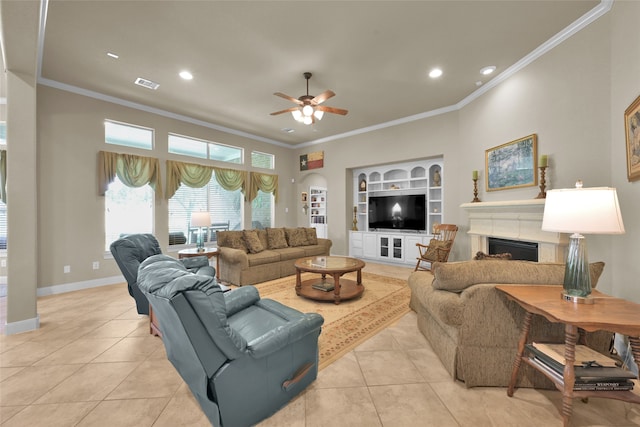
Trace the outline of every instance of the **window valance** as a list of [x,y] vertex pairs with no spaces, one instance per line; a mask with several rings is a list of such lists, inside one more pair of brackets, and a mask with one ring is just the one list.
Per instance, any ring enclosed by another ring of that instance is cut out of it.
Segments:
[[250,173],[249,187],[246,195],[247,201],[253,201],[256,197],[259,190],[268,193],[273,193],[275,201],[276,203],[278,200],[278,175],[269,174],[254,172]]
[[162,190],[160,176],[159,160],[156,158],[145,157],[136,155],[99,151],[99,169],[98,173],[99,195],[104,196],[108,188],[109,184],[113,182],[116,176],[127,186],[136,188],[141,187],[147,184],[154,190],[157,198],[162,197]]
[[230,191],[234,191],[240,189],[246,196],[246,191],[247,171],[242,171],[211,166],[167,160],[167,185],[166,198],[170,199],[176,192],[182,183],[193,188],[199,188],[203,187],[209,183],[214,172],[216,180],[223,189]]

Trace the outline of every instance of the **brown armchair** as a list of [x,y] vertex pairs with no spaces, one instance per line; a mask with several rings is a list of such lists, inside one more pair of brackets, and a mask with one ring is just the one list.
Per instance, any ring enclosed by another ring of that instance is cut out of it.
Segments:
[[451,224],[439,224],[434,227],[434,236],[428,245],[416,243],[419,253],[417,260],[416,266],[414,271],[423,270],[430,271],[432,262],[447,262],[456,234],[458,230],[458,226]]

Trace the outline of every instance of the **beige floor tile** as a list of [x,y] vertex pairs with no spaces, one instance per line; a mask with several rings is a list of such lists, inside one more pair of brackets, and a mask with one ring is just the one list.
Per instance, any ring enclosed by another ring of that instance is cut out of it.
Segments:
[[154,422],[167,404],[169,398],[158,398],[156,399],[137,399],[121,400],[101,401],[76,427],[143,427],[152,426]]
[[21,405],[19,406],[0,406],[0,424],[3,424],[2,425],[8,420],[24,409],[28,407],[27,405]]
[[118,342],[119,338],[80,338],[61,348],[35,363],[35,365],[52,365],[82,363],[87,363],[95,358]]
[[63,427],[74,426],[81,420],[96,406],[98,402],[75,402],[71,403],[38,405],[30,405],[7,421],[1,425],[4,427],[22,427],[26,426],[33,427]]
[[414,364],[425,380],[430,383],[432,382],[445,381],[452,381],[452,378],[448,371],[445,369],[437,355],[430,348],[407,350],[406,352],[407,356]]
[[427,383],[417,384],[395,385],[370,387],[369,389],[375,406],[382,422],[385,427],[425,426],[444,427],[458,427],[458,424],[449,411]]
[[[129,334],[128,337],[141,336],[139,337],[154,336],[150,334],[150,332],[149,319],[145,316],[141,325]],[[160,340],[159,336],[154,338]]]
[[344,426],[357,427],[370,427],[382,425],[379,419],[367,387],[355,387],[353,388],[327,389],[318,389],[308,390],[305,395],[306,405],[306,427]]
[[366,386],[365,380],[355,355],[352,351],[323,369],[319,373],[315,382],[311,384],[310,388],[333,388],[356,387]]
[[122,382],[139,364],[139,362],[118,362],[116,363],[97,363],[87,364],[83,366],[77,371],[41,397],[36,403],[38,404],[71,402],[76,401],[89,401],[102,400]]
[[23,405],[32,403],[62,382],[82,367],[82,365],[65,365],[61,366],[27,367],[0,383],[0,406]]
[[4,368],[0,367],[0,382],[1,382],[8,378],[24,369],[24,367],[8,367]]
[[355,348],[354,352],[360,352],[386,350],[399,350],[402,348],[399,344],[394,338],[391,332],[387,329],[380,332],[369,339]]
[[148,335],[143,337],[126,337],[121,340],[91,361],[96,363],[130,361],[142,361],[146,359],[160,347],[163,346],[162,342],[156,337]]
[[294,427],[305,427],[305,410],[306,402],[305,393],[303,393],[292,400],[289,404],[267,419],[257,424],[258,427],[277,427],[281,426]]
[[[5,335],[0,332],[0,354],[1,354],[13,348],[26,342],[32,340],[28,337],[29,333],[10,335]],[[4,326],[1,322],[0,325]]]
[[145,398],[172,397],[176,391],[184,382],[170,362],[166,360],[159,360],[151,359],[143,362],[122,381],[107,397],[108,400],[116,399]]
[[178,390],[168,403],[153,425],[156,427],[174,427],[178,426],[201,427],[210,427],[211,424],[206,416],[193,396],[187,385],[183,384]]
[[377,385],[406,384],[421,382],[425,382],[424,378],[416,367],[403,351],[372,351],[370,352],[354,352],[362,370],[367,386]]
[[59,341],[36,342],[26,341],[0,354],[0,367],[8,367],[29,366],[45,358],[66,345],[66,341]]
[[111,338],[109,337],[121,338],[125,337],[141,326],[148,323],[143,319],[116,319],[106,322],[105,324],[91,332],[90,337],[93,338]]

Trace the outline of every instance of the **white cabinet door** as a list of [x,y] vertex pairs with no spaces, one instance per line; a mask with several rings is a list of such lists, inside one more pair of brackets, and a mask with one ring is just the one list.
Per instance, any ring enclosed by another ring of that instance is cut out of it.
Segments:
[[363,252],[363,239],[362,232],[355,232],[351,231],[350,234],[350,256],[355,257],[362,257],[364,253]]
[[416,235],[414,236],[405,236],[405,262],[417,262],[416,258],[419,256],[418,248],[416,246],[417,243],[423,244],[423,236]]
[[373,233],[366,233],[363,237],[363,251],[364,257],[371,258],[377,258],[377,235]]

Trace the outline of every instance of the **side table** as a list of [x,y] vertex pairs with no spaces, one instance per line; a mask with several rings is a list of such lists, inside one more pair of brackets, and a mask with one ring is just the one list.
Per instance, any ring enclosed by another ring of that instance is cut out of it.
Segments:
[[204,248],[204,251],[198,251],[197,248],[193,248],[183,249],[178,252],[178,258],[181,259],[185,258],[201,256],[205,256],[210,259],[215,256],[216,260],[216,278],[219,282],[220,278],[219,271],[219,257],[218,259],[219,252],[217,247],[210,248]]
[[590,295],[597,300],[591,305],[570,303],[561,299],[562,286],[552,285],[497,285],[496,288],[521,306],[526,311],[507,394],[513,396],[520,366],[525,363],[540,371],[524,354],[528,336],[531,320],[533,314],[541,315],[551,322],[565,324],[565,366],[562,380],[557,380],[542,371],[563,394],[563,402],[561,412],[564,427],[568,426],[572,412],[572,399],[593,397],[610,398],[640,404],[640,396],[630,391],[573,391],[575,380],[574,364],[575,358],[575,346],[578,340],[579,329],[591,332],[598,330],[603,330],[620,333],[629,336],[633,355],[636,363],[640,362],[640,305],[618,298],[612,297],[595,290]]

